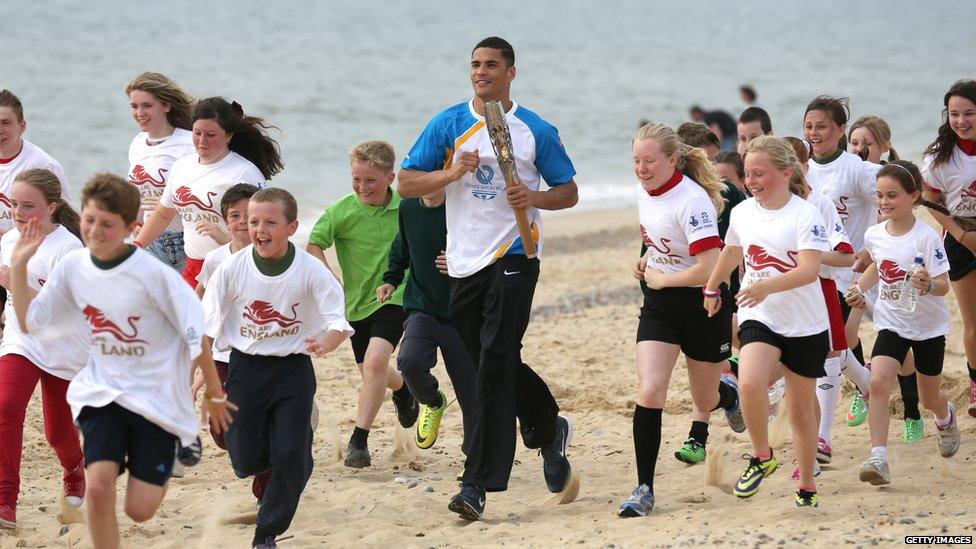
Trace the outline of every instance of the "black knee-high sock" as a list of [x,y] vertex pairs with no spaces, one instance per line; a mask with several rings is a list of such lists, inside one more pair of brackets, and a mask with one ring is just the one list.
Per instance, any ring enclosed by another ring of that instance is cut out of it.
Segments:
[[862,344],[859,340],[858,343],[854,348],[850,349],[854,354],[855,357],[863,366],[865,363]]
[[967,368],[969,376],[969,377],[972,381],[976,382],[976,369],[975,369],[971,366],[969,362],[967,362]]
[[656,461],[658,457],[661,439],[662,415],[663,410],[655,408],[646,408],[636,404],[633,421],[633,434],[638,475],[638,483],[647,485],[653,494],[653,484]]
[[738,398],[732,387],[723,382],[720,382],[718,389],[720,400],[713,410],[722,409],[730,409],[736,405]]
[[918,407],[919,399],[917,384],[917,375],[913,373],[907,376],[897,375],[904,406],[904,419],[921,419],[920,412]]
[[707,422],[693,421],[689,434],[689,438],[694,440],[703,446],[706,445],[708,437],[708,429],[709,425]]

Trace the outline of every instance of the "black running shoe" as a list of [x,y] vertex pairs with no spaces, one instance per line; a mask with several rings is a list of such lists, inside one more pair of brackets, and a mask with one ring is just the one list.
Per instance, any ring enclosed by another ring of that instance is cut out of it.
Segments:
[[396,411],[399,423],[405,428],[412,428],[416,423],[419,415],[420,409],[418,402],[409,391],[402,391],[407,395],[404,397],[398,397],[397,392],[394,390],[392,398]]
[[350,441],[347,447],[347,453],[344,462],[344,466],[355,468],[362,468],[369,467],[371,464],[370,454],[367,446],[364,445],[361,447],[354,445],[352,441]]
[[187,467],[195,466],[201,460],[202,454],[202,443],[200,437],[197,437],[190,446],[185,446],[179,445],[177,456],[180,463]]
[[559,493],[564,489],[570,476],[571,467],[566,455],[568,446],[572,439],[572,423],[565,416],[556,416],[557,429],[556,438],[548,445],[540,449],[539,453],[544,457],[543,471],[548,490],[553,493]]
[[482,487],[471,484],[463,484],[459,493],[452,498],[449,504],[449,510],[456,513],[462,518],[471,521],[482,520],[486,502],[486,495],[485,491]]

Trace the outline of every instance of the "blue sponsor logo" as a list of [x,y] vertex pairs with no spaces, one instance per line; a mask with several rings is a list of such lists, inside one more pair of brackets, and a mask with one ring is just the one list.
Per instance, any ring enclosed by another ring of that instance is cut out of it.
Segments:
[[935,255],[936,259],[941,260],[945,257],[944,254],[940,248],[936,248],[935,253]]
[[702,213],[701,211],[701,216],[702,222],[706,224],[710,222],[710,219],[708,213],[703,211]]
[[817,237],[822,238],[826,238],[826,231],[824,227],[819,225],[814,225],[812,229],[812,233]]
[[700,223],[694,214],[690,217],[689,224],[693,227],[697,227]]
[[837,233],[842,233],[844,232],[844,228],[842,224],[838,222],[839,223],[835,223],[834,231]]
[[499,193],[499,189],[493,186],[494,170],[490,165],[480,165],[475,172],[476,184],[472,182],[465,184],[470,190],[473,195],[478,198],[485,201],[495,199]]

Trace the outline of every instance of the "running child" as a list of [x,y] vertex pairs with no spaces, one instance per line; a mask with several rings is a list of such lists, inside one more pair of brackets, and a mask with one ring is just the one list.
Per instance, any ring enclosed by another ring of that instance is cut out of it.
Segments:
[[[721,375],[731,353],[731,298],[724,283],[716,294],[725,293],[722,307],[713,315],[708,315],[702,307],[701,287],[711,273],[722,246],[717,227],[718,214],[726,205],[722,193],[724,188],[703,149],[682,144],[674,130],[659,124],[648,124],[638,130],[633,143],[634,172],[639,180],[638,205],[641,236],[649,250],[643,259],[646,289],[637,332],[637,368],[639,387],[633,419],[633,432],[638,484],[616,513],[622,517],[646,516],[655,506],[654,475],[661,439],[662,417],[671,375],[680,353],[685,354],[690,390],[696,411],[724,409],[734,430],[743,425],[734,375]],[[696,421],[688,444],[696,443]],[[707,416],[706,412],[704,427],[707,436]]]
[[[83,434],[86,475],[87,523],[94,547],[119,547],[119,533],[116,512],[116,482],[124,470],[129,470],[124,511],[136,523],[152,519],[164,497],[179,442],[188,447],[199,443],[198,426],[187,385],[194,360],[204,371],[208,395],[205,408],[221,430],[231,422],[229,411],[236,409],[223,393],[208,351],[201,354],[204,315],[198,299],[174,271],[137,247],[124,243],[136,226],[140,204],[139,191],[125,180],[110,174],[95,174],[82,191],[81,232],[88,248],[71,251],[58,262],[36,297],[32,297],[28,280],[29,263],[48,238],[35,218],[27,222],[11,254],[11,294],[20,330],[42,342],[59,344],[87,321],[92,340],[87,365],[74,377],[67,391],[67,400]],[[183,459],[189,465],[199,459],[199,454]]]
[[737,145],[736,150],[740,155],[744,155],[747,146],[749,142],[758,137],[766,135],[773,135],[773,130],[770,117],[764,109],[754,106],[750,106],[743,111],[740,115],[737,122]]
[[411,393],[422,406],[416,428],[416,445],[423,449],[430,448],[436,441],[442,416],[449,403],[431,370],[436,364],[439,349],[462,411],[464,431],[462,451],[468,453],[475,414],[477,379],[474,363],[460,335],[451,323],[449,310],[450,278],[438,269],[435,262],[446,248],[447,229],[444,204],[446,196],[442,190],[418,198],[402,199],[399,208],[399,231],[390,249],[388,270],[383,276],[383,285],[377,288],[377,302],[384,303],[389,301],[397,288],[407,282],[403,295],[404,309],[408,315],[403,327],[404,333],[397,359],[398,368]]
[[[960,80],[953,85],[944,96],[944,121],[939,129],[937,138],[928,146],[923,154],[922,173],[925,179],[924,199],[943,204],[953,216],[968,218],[976,217],[976,80]],[[968,414],[976,419],[976,254],[976,231],[963,230],[953,219],[932,209],[931,215],[943,226],[945,249],[950,265],[949,277],[958,303],[963,323],[963,341],[967,358],[967,367],[970,381]]]
[[742,410],[753,449],[747,468],[735,485],[734,494],[739,497],[750,497],[758,491],[762,479],[776,471],[777,462],[769,443],[768,431],[769,381],[785,374],[790,416],[800,476],[794,503],[799,507],[816,507],[818,501],[814,478],[817,432],[815,385],[817,378],[824,376],[824,363],[829,347],[827,310],[818,278],[822,254],[830,249],[825,224],[817,208],[801,198],[807,191],[802,169],[790,145],[783,140],[764,135],[749,143],[745,159],[746,185],[753,196],[733,210],[725,247],[704,289],[704,305],[710,316],[721,311],[719,286],[745,258],[746,272],[738,294],[740,353],[739,382]]
[[266,133],[271,127],[258,117],[245,115],[242,106],[235,102],[231,103],[220,97],[211,97],[199,101],[194,108],[192,132],[195,153],[184,157],[173,163],[166,185],[155,209],[139,232],[135,244],[142,247],[154,242],[178,216],[184,228],[184,248],[186,259],[183,277],[192,288],[196,288],[196,277],[208,252],[230,241],[218,208],[223,194],[232,185],[243,182],[261,187],[283,168],[278,143]]
[[235,474],[244,477],[272,470],[271,479],[262,498],[252,545],[259,548],[276,547],[275,539],[289,528],[313,466],[311,416],[317,383],[309,353],[324,355],[336,349],[352,331],[343,314],[343,295],[339,283],[323,264],[288,240],[298,228],[296,200],[289,192],[279,188],[267,188],[251,196],[248,206],[248,223],[251,245],[223,261],[211,277],[203,299],[206,313],[205,347],[217,339],[231,348],[226,394],[241,406],[224,438]]
[[742,194],[744,191],[744,168],[741,155],[735,151],[725,151],[718,154],[715,159],[715,164],[716,170],[721,178],[733,184]]
[[[4,442],[0,451],[0,527],[15,528],[17,524],[16,513],[19,490],[24,421],[28,403],[37,384],[41,385],[46,437],[62,467],[63,496],[69,505],[79,508],[84,497],[85,487],[82,448],[65,395],[71,378],[87,363],[89,344],[87,334],[82,328],[59,339],[57,345],[45,344],[22,332],[16,320],[12,301],[7,300],[5,314],[10,321],[5,329],[0,349],[0,436]],[[78,214],[62,200],[60,182],[55,174],[45,169],[30,169],[20,172],[15,178],[11,195],[11,212],[17,227],[5,233],[0,242],[0,284],[7,289],[10,285],[10,255],[20,236],[20,229],[33,219],[45,237],[35,256],[27,263],[29,292],[36,294],[50,277],[55,266],[67,253],[80,248]]]
[[[890,387],[910,348],[916,359],[918,390],[922,404],[934,413],[940,454],[946,458],[953,456],[960,446],[960,434],[953,405],[941,389],[946,334],[950,332],[950,318],[943,298],[949,291],[949,263],[937,233],[913,214],[914,206],[921,197],[922,185],[921,173],[913,163],[897,159],[879,170],[877,185],[878,206],[887,220],[869,228],[865,235],[865,245],[873,264],[861,275],[847,299],[852,306],[864,306],[865,291],[880,283],[879,296],[874,307],[874,324],[878,334],[872,354],[871,385],[869,419],[872,449],[870,458],[861,465],[859,479],[876,486],[891,482],[887,448]],[[915,292],[915,296],[906,298],[905,292]],[[923,265],[915,267],[920,255]],[[907,281],[913,290],[905,287]]]
[[[141,207],[144,217],[140,222],[147,220],[157,205],[166,185],[173,162],[194,152],[192,133],[194,99],[181,89],[178,84],[163,74],[144,71],[127,84],[124,91],[129,101],[131,114],[140,131],[131,142],[128,155],[129,161],[128,181],[139,189],[142,198]],[[157,239],[147,243],[146,250],[179,272],[183,272],[186,257],[184,250],[183,225],[181,220],[174,218]]]
[[417,420],[419,408],[403,378],[389,363],[392,354],[400,340],[406,315],[403,308],[403,287],[399,288],[384,302],[378,301],[376,288],[383,284],[383,276],[387,269],[391,245],[398,232],[401,197],[391,186],[394,179],[395,151],[386,141],[365,141],[352,148],[349,154],[353,192],[329,206],[316,223],[309,236],[307,251],[328,266],[323,252],[334,244],[342,274],[346,316],[355,331],[350,339],[355,360],[363,381],[359,395],[355,427],[347,446],[345,465],[354,468],[370,467],[371,458],[368,448],[368,436],[386,394],[386,388],[390,388],[399,423],[405,428],[411,428]]

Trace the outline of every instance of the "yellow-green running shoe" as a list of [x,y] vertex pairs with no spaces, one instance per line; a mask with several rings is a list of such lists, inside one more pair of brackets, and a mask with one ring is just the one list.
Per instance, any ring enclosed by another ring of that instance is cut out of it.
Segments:
[[736,484],[733,492],[737,497],[744,498],[754,495],[758,490],[762,479],[772,474],[777,469],[777,461],[772,454],[767,460],[762,460],[747,454],[742,457],[749,461],[749,465]]
[[847,417],[847,426],[857,426],[863,423],[867,418],[868,411],[866,403],[860,392],[858,390],[854,395]]
[[433,408],[426,405],[422,405],[416,431],[416,443],[419,448],[424,449],[430,448],[436,441],[442,416],[449,404],[444,393],[439,390],[438,393],[442,403],[440,407]]
[[904,421],[904,440],[906,444],[915,444],[919,442],[923,436],[924,432],[924,423],[922,419],[918,419],[906,418]]
[[815,508],[819,506],[817,492],[800,489],[796,492],[795,499],[795,506],[798,508],[809,507],[813,507]]

